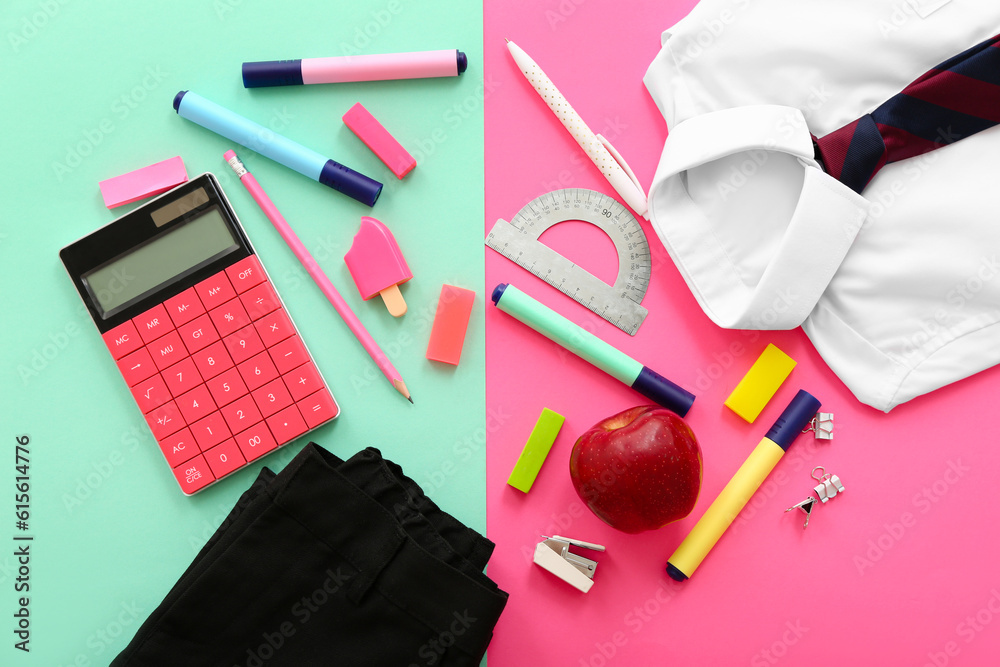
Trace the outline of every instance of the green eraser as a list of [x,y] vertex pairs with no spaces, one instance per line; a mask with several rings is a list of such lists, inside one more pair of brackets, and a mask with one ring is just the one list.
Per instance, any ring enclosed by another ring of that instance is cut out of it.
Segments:
[[758,416],[796,365],[795,361],[773,344],[769,344],[758,359],[726,400],[724,404],[749,423],[753,423]]
[[563,416],[544,407],[508,479],[507,484],[525,493],[529,491],[565,420]]

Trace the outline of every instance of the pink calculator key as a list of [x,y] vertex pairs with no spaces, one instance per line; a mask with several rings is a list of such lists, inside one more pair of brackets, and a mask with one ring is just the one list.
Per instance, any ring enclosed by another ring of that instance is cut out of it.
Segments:
[[190,391],[175,399],[177,405],[186,422],[190,424],[205,417],[215,410],[216,406],[211,397],[208,388],[203,384],[201,384]]
[[303,344],[298,336],[294,335],[269,348],[269,353],[279,373],[283,374],[309,361],[309,357]]
[[292,397],[296,402],[308,395],[324,387],[321,377],[313,364],[309,362],[282,376],[282,378],[290,392]]
[[156,373],[156,369],[148,352],[144,347],[116,361],[119,369],[127,383],[131,387],[141,381],[146,379]]
[[189,429],[184,428],[179,431],[159,441],[159,445],[169,465],[173,468],[190,459],[197,455],[200,451]]
[[144,342],[148,344],[175,328],[168,316],[164,305],[160,304],[136,317],[132,320],[135,325],[137,330]]
[[216,478],[221,478],[245,464],[246,462],[237,444],[234,439],[229,439],[204,453],[204,457]]
[[170,332],[149,344],[146,348],[158,369],[162,371],[187,356],[187,352],[176,329]]
[[292,405],[265,420],[267,424],[279,444],[285,444],[308,430],[305,422],[295,405]]
[[255,326],[263,341],[266,347],[270,347],[281,341],[294,333],[294,329],[287,315],[282,308],[269,314],[263,318],[255,322]]
[[198,316],[205,313],[205,309],[197,295],[193,287],[192,287],[179,294],[166,300],[164,304],[168,314],[173,322],[175,327],[178,327],[189,322]]
[[279,375],[267,352],[265,351],[260,353],[238,366],[241,375],[248,389],[252,391],[276,378]]
[[192,355],[192,357],[202,377],[207,380],[233,367],[233,363],[222,342],[218,341],[212,345]]
[[216,479],[206,462],[203,456],[200,455],[178,466],[173,469],[174,474],[183,492],[189,495],[197,491],[211,483]]
[[171,397],[163,378],[158,374],[153,376],[136,384],[131,390],[135,400],[143,414],[147,413],[167,402]]
[[223,271],[195,285],[194,288],[206,309],[211,310],[216,307],[235,297],[236,293],[226,275]]
[[307,425],[311,429],[333,418],[337,415],[338,411],[337,407],[332,397],[328,391],[324,389],[309,396],[305,399],[297,403],[297,407],[303,416]]
[[101,335],[115,360],[119,359],[143,346],[143,343],[133,323],[129,320]]
[[251,393],[254,400],[259,408],[261,413],[265,418],[292,404],[292,399],[288,391],[280,378],[277,378]]
[[246,395],[224,407],[220,411],[224,418],[232,433],[238,433],[249,428],[255,424],[262,421],[262,416],[253,399],[250,395]]
[[250,324],[250,320],[239,298],[235,298],[209,312],[210,316],[220,336],[224,337],[232,333],[241,328]]
[[225,421],[220,412],[214,412],[208,416],[190,425],[190,429],[197,443],[203,452],[217,444],[230,437],[231,433],[227,426]]
[[251,319],[255,321],[278,308],[280,304],[277,296],[270,284],[265,282],[240,295],[240,299]]
[[264,422],[261,422],[240,433],[234,438],[244,456],[248,462],[260,457],[276,448],[277,444],[270,430]]
[[145,415],[146,420],[149,425],[152,432],[157,441],[161,441],[182,428],[186,425],[175,403],[170,401],[153,410]]
[[226,337],[224,340],[225,345],[235,363],[238,364],[246,360],[264,350],[264,346],[256,330],[253,326],[247,326],[242,329]]
[[241,377],[237,368],[232,368],[220,375],[208,381],[206,385],[209,389],[212,396],[218,406],[223,406],[248,393],[248,391]]
[[219,340],[219,336],[208,314],[205,314],[192,321],[179,327],[178,331],[188,351],[192,354],[204,348],[215,341]]
[[263,281],[266,277],[256,256],[252,255],[227,268],[225,271],[229,278],[237,293],[242,293]]
[[186,358],[163,371],[162,374],[169,390],[172,396],[176,397],[189,391],[202,383],[202,379],[195,366],[194,361],[189,357]]

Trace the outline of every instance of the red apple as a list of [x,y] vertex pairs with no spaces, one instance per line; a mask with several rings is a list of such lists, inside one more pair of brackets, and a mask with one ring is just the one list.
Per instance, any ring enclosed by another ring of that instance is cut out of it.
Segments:
[[702,459],[700,447],[691,429],[681,417],[669,410],[656,406],[639,406],[619,413],[600,422],[583,434],[575,443],[570,459],[570,474],[576,491],[589,508],[604,522],[623,532],[636,533],[656,529],[687,516],[696,504],[702,477]]

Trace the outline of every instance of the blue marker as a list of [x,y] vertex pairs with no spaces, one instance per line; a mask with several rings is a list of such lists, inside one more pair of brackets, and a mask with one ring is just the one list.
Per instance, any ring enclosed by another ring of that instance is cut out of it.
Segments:
[[272,131],[190,91],[181,91],[174,97],[173,106],[178,115],[202,126],[348,196],[370,206],[374,205],[382,189],[382,184]]

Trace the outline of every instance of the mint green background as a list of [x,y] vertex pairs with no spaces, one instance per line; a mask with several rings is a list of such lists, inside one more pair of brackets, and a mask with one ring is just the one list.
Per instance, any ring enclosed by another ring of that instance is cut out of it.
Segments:
[[[408,0],[271,3],[262,0],[144,3],[36,0],[5,3],[0,34],[0,81],[3,136],[0,171],[5,212],[0,218],[0,352],[3,371],[0,417],[0,665],[105,665],[129,640],[263,465],[280,470],[305,442],[297,442],[191,498],[181,493],[57,256],[59,249],[136,206],[105,210],[97,181],[179,154],[192,175],[215,172],[343,410],[339,420],[311,434],[313,439],[343,457],[371,444],[402,465],[444,508],[483,532],[485,528],[483,219],[482,8],[479,3],[437,3]],[[177,117],[170,101],[182,88],[196,91],[385,183],[380,201],[370,209]],[[470,70],[458,78],[245,90],[240,79],[241,61],[433,49],[458,47],[469,54]],[[230,147],[237,151],[402,374],[415,397],[412,406],[393,391],[221,159]],[[364,214],[372,214],[392,228],[416,278],[402,288],[411,311],[395,321],[378,301],[361,302],[342,259]],[[32,458],[31,654],[14,651],[14,444],[20,434],[30,435]],[[429,362],[424,355],[440,287],[445,282],[475,289],[478,295],[461,364],[457,369]],[[342,125],[341,114],[359,100],[419,159],[417,169],[400,182]]]

